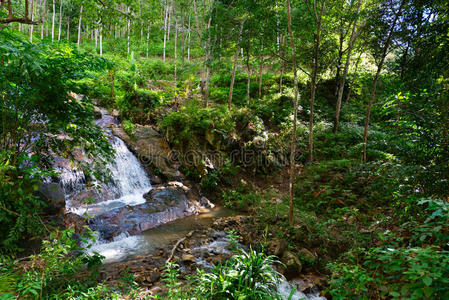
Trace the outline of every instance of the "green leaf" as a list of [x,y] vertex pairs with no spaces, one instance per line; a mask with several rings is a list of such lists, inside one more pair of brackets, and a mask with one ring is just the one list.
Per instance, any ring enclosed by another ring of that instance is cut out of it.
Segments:
[[422,280],[426,286],[430,286],[432,283],[432,278],[428,276],[424,276]]

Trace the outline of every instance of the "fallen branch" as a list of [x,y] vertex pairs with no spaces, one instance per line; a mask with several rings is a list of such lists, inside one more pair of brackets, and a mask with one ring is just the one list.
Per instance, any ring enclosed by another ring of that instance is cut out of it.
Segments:
[[4,206],[0,206],[0,208],[9,213],[15,215],[19,217],[23,216],[22,215],[16,212],[12,211],[8,209]]
[[169,263],[170,261],[173,257],[176,250],[180,243],[184,241],[186,238],[187,237],[182,237],[184,238],[179,239],[171,251],[171,253],[167,260],[166,260],[165,264]]

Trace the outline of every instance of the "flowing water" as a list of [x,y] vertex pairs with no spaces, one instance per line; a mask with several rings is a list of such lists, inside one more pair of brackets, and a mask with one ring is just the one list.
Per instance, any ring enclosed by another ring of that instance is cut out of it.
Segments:
[[[114,161],[106,167],[110,170],[113,180],[105,184],[95,180],[88,180],[83,172],[74,168],[65,162],[55,169],[60,172],[59,181],[66,199],[66,210],[81,215],[87,214],[101,220],[107,216],[128,218],[122,221],[128,222],[129,215],[120,215],[120,208],[126,207],[132,210],[143,205],[155,206],[162,205],[157,202],[149,204],[142,195],[152,189],[148,175],[136,157],[132,154],[123,141],[115,136],[111,136],[110,141],[115,153]],[[99,237],[101,242],[94,244],[89,251],[97,252],[105,257],[104,263],[118,262],[151,253],[160,248],[164,248],[184,236],[192,230],[210,227],[216,218],[235,215],[232,211],[218,207],[209,210],[203,209],[199,215],[190,216],[143,231],[136,235],[130,235],[127,230],[114,237],[111,242],[106,242]],[[197,249],[191,249],[203,252],[225,251],[228,241],[222,231],[220,238],[208,245],[204,245]],[[277,287],[283,299],[288,299],[295,282],[282,281]],[[103,116],[96,123],[104,128],[111,123],[118,124],[117,120],[102,110]],[[292,295],[292,300],[303,299],[325,299],[317,293],[306,295],[298,291]],[[78,199],[82,199],[87,195],[91,195],[94,201],[90,204],[84,203]],[[202,255],[196,260],[197,264],[202,265]],[[162,223],[173,218],[165,218]],[[102,193],[96,193],[97,188]],[[169,207],[169,212],[173,208]]]
[[216,218],[235,215],[235,212],[224,208],[216,207],[216,208],[204,211],[198,215],[191,216],[171,222],[165,224],[148,230],[143,232],[139,235],[129,236],[122,238],[110,243],[96,244],[88,251],[99,253],[105,257],[104,263],[121,261],[150,253],[159,248],[163,248],[174,243],[181,238],[185,236],[191,231],[198,229],[206,228],[210,226]]
[[[73,198],[85,190],[87,182],[84,172],[65,168],[61,170],[60,180],[66,196],[66,209],[74,213],[81,215],[87,212],[91,216],[99,215],[107,211],[129,205],[134,206],[145,202],[143,194],[147,192],[152,188],[148,176],[136,157],[131,153],[123,141],[117,137],[113,136],[111,140],[112,147],[115,151],[114,161],[106,166],[110,170],[112,181],[105,184],[105,188],[112,199],[92,204],[79,206],[72,202]],[[98,186],[101,184],[95,180],[91,185]]]

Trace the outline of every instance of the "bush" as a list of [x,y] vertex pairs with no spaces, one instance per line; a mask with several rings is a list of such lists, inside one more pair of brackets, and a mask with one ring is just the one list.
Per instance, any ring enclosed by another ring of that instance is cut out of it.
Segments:
[[[50,298],[70,290],[75,280],[86,289],[96,285],[95,280],[98,274],[97,268],[101,263],[102,258],[99,254],[88,255],[82,248],[78,247],[73,230],[64,230],[64,231],[52,233],[49,240],[43,241],[41,253],[30,256],[30,261],[24,263],[16,264],[12,261],[8,261],[1,266],[2,271],[14,280],[9,283],[9,288],[10,294],[15,294],[21,298]],[[94,238],[92,231],[87,231],[81,238],[81,242],[86,244],[92,242]],[[84,278],[79,277],[79,273],[85,266],[87,266],[86,275]]]
[[265,256],[265,254],[250,249],[248,253],[240,249],[240,254],[232,256],[226,263],[216,266],[211,273],[199,272],[199,292],[201,296],[207,299],[273,299],[278,297],[276,289],[277,284],[282,275],[273,269],[273,264],[279,263],[274,256]]
[[345,299],[349,297],[361,297],[368,300],[369,295],[376,297],[375,292],[379,292],[382,297],[390,297],[394,299],[447,299],[449,295],[449,252],[430,246],[425,248],[419,247],[412,248],[398,247],[392,245],[372,249],[367,256],[363,265],[333,264],[329,266],[333,272],[329,293],[336,299]]

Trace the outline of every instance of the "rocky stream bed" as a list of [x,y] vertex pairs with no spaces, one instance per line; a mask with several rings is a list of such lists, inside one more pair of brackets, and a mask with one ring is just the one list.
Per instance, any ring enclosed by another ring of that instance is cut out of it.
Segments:
[[[89,251],[97,252],[105,257],[104,263],[100,270],[101,279],[112,285],[119,281],[124,272],[132,273],[136,281],[151,294],[159,292],[161,288],[161,275],[167,261],[172,260],[180,265],[181,277],[185,278],[200,268],[208,269],[226,260],[233,254],[229,246],[229,240],[226,235],[231,230],[239,234],[242,247],[248,247],[261,237],[252,217],[239,214],[229,210],[217,207],[204,197],[196,184],[188,181],[178,170],[178,166],[171,156],[170,148],[162,136],[152,126],[137,126],[133,137],[128,136],[122,128],[115,112],[110,113],[103,108],[96,108],[99,119],[95,122],[103,128],[116,152],[114,161],[108,166],[113,176],[112,182],[104,183],[88,177],[79,169],[62,159],[56,159],[56,168],[61,174],[57,181],[48,181],[40,186],[40,192],[53,201],[54,206],[65,204],[66,213],[64,219],[65,227],[74,229],[78,234],[85,230],[85,224],[98,233],[98,240]],[[285,266],[274,266],[290,281],[283,281],[278,287],[280,292],[287,298],[294,284],[297,290],[291,299],[321,299],[317,287],[322,285],[321,279],[312,275],[305,275],[298,256],[287,250],[287,243],[282,240],[273,240],[267,245],[269,253],[278,256]],[[81,150],[76,150],[79,159],[89,163]],[[314,254],[303,248],[303,254],[315,259]],[[159,176],[154,176],[156,169]]]

